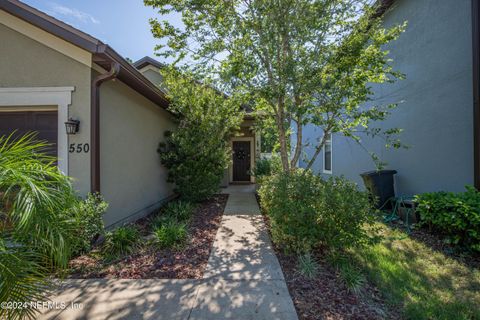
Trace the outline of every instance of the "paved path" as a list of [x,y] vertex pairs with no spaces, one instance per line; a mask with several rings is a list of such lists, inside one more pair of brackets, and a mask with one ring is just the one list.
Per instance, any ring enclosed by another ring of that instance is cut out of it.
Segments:
[[204,276],[206,283],[202,284],[197,295],[196,304],[191,313],[190,319],[297,319],[297,315],[287,288],[280,265],[272,249],[270,240],[263,221],[254,193],[253,186],[231,186],[224,191],[229,196],[220,227],[215,239],[207,267]]
[[[64,320],[79,319],[187,319],[194,305],[197,292],[202,280],[144,279],[87,279],[83,280],[67,280],[58,291],[60,294],[52,298],[52,302],[57,304],[57,309],[45,309],[45,313],[41,315],[38,319],[60,319]],[[62,309],[61,303],[66,304],[67,308]]]
[[[58,294],[51,301],[67,304],[67,309],[48,310],[39,319],[256,319],[298,319],[278,261],[272,250],[270,241],[253,192],[253,186],[230,186],[223,193],[229,193],[229,197],[203,279],[199,280],[148,279],[142,280],[102,279],[70,280],[64,283]],[[82,309],[70,304],[73,302],[82,305]]]

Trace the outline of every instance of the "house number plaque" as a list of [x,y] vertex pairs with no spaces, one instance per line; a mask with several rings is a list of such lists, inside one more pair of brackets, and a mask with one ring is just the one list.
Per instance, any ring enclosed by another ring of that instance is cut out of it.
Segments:
[[69,147],[69,152],[72,153],[88,153],[90,149],[90,147],[89,143],[71,143]]

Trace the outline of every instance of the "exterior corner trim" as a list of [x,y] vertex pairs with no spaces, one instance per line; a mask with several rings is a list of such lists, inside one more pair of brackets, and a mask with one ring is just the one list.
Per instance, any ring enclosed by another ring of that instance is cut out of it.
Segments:
[[480,191],[480,4],[480,0],[472,0],[472,37],[473,79],[473,136],[474,168],[473,167],[474,175],[474,186]]

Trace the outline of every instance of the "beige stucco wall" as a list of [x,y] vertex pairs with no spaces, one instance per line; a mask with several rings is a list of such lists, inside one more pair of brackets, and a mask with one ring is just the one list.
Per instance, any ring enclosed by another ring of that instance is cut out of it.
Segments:
[[119,225],[138,218],[149,213],[157,207],[172,194],[172,185],[167,183],[167,169],[161,165],[157,151],[158,143],[164,140],[164,131],[174,129],[175,125],[170,114],[133,90],[119,80],[105,82],[100,88],[101,164],[101,192],[110,206],[104,218],[107,227]]
[[[90,138],[90,88],[91,70],[89,66],[64,54],[70,52],[82,57],[84,62],[88,62],[86,52],[77,52],[78,48],[73,48],[67,43],[32,26],[23,25],[14,18],[1,11],[3,15],[0,15],[0,87],[6,88],[13,87],[57,87],[72,86],[76,89],[72,94],[72,103],[69,108],[69,116],[81,120],[80,131],[77,135],[69,136],[69,143],[90,143]],[[90,189],[90,153],[69,153],[69,170],[68,174],[74,178],[74,185],[79,194],[84,196]],[[48,40],[49,46],[34,40]],[[52,47],[60,48],[64,53],[57,50]],[[66,130],[59,127],[58,130]],[[15,30],[21,30],[21,33]]]

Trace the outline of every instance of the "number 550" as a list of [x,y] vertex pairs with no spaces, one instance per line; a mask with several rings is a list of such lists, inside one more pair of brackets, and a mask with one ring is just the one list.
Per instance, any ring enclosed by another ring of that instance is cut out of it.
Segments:
[[88,153],[90,149],[90,147],[88,143],[77,143],[79,144],[71,143],[69,147],[69,152],[72,153]]

